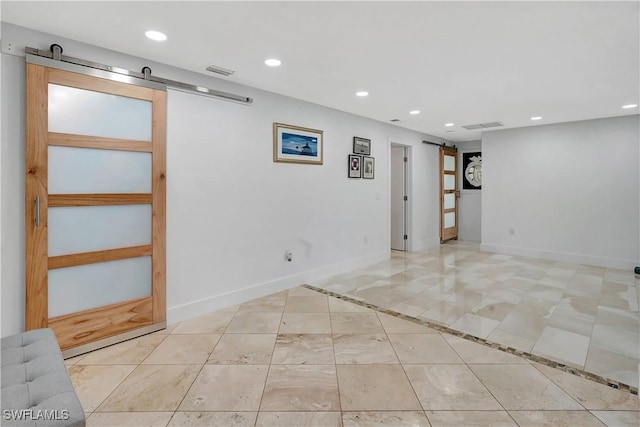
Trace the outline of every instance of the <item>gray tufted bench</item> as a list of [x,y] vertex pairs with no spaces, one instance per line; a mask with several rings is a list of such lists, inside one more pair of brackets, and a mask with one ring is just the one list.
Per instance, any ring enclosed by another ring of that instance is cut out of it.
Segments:
[[51,329],[38,329],[7,337],[1,339],[1,403],[0,426],[58,426],[81,427],[85,426],[84,412],[67,372],[55,335]]

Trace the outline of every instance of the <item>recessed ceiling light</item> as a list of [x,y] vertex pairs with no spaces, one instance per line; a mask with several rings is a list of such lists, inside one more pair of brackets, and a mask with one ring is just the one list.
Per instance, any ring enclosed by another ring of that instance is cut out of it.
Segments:
[[272,67],[276,67],[281,65],[281,61],[277,59],[273,58],[265,60],[265,64]]
[[409,114],[414,115],[420,114],[420,111],[418,110],[413,110],[409,112]]
[[446,127],[450,127],[454,126],[454,123],[446,123],[445,125]]
[[366,91],[358,91],[357,93],[356,91],[356,96],[361,97],[365,97],[369,95],[370,94]]
[[147,37],[152,40],[157,41],[165,41],[167,38],[166,34],[163,33],[158,31],[150,30],[145,32],[146,37]]
[[635,104],[626,104],[628,105],[623,105],[622,108],[624,109],[628,109],[635,108],[639,105]]
[[535,117],[531,117],[532,122],[533,121],[537,121],[542,119],[542,117],[540,116],[533,116]]

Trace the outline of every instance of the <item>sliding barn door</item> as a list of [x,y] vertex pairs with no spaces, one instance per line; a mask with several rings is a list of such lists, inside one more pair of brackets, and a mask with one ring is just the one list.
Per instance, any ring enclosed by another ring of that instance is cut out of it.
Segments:
[[71,72],[29,63],[27,67],[26,237],[26,330],[49,326],[53,330],[66,357],[164,327],[166,318],[165,287],[165,192],[166,91]]
[[458,238],[458,214],[457,163],[457,150],[449,148],[440,148],[440,198],[441,202],[440,217],[441,230],[440,235],[441,242]]

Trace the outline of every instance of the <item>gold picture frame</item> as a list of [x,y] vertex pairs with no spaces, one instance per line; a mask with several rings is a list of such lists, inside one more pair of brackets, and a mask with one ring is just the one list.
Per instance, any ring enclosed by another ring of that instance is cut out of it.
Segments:
[[278,162],[308,164],[323,165],[323,131],[319,130],[273,122],[273,161]]

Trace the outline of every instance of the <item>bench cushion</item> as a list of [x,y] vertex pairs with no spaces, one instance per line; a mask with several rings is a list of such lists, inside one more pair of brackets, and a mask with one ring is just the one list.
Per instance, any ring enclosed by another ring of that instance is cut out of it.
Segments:
[[51,329],[38,329],[7,337],[1,339],[1,384],[2,392],[1,403],[2,409],[0,425],[5,426],[67,426],[78,427],[85,426],[85,419],[83,410],[67,372],[55,335]]

